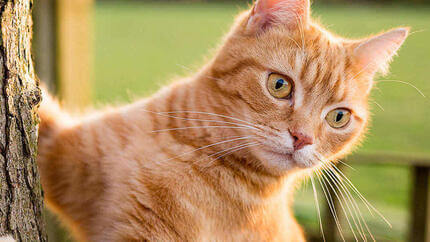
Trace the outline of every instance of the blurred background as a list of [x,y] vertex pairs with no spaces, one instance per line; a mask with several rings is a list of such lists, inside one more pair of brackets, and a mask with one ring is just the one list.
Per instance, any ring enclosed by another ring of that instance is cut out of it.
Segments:
[[[391,228],[375,211],[369,212],[365,203],[350,189],[362,213],[349,212],[355,206],[351,200],[333,192],[326,185],[326,194],[321,188],[325,184],[315,181],[326,241],[342,240],[326,201],[331,193],[345,241],[362,240],[357,231],[351,232],[349,224],[356,228],[366,226],[358,222],[359,217],[363,216],[377,241],[430,241],[430,194],[429,190],[430,158],[430,99],[424,96],[430,96],[430,0],[393,0],[363,1],[332,0],[330,1],[313,1],[312,15],[332,31],[345,37],[358,38],[400,26],[411,26],[413,32],[393,62],[390,75],[379,79],[372,94],[371,106],[373,119],[367,139],[359,149],[345,160],[348,165],[338,166],[369,202],[391,223]],[[34,49],[37,72],[41,80],[49,83],[52,92],[56,92],[71,109],[88,105],[97,106],[127,102],[149,95],[179,76],[183,76],[202,65],[209,58],[232,23],[234,15],[250,6],[248,1],[178,1],[72,0],[36,0],[34,12],[35,26]],[[310,182],[306,180],[296,194],[295,214],[311,240],[322,241],[316,204]],[[49,214],[50,241],[70,241],[68,234],[58,229],[53,216]]]

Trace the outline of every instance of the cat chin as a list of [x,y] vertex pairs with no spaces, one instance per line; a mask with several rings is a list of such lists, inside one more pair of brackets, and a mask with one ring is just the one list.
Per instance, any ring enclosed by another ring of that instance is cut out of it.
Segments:
[[307,158],[306,151],[302,152],[285,153],[281,153],[275,150],[268,149],[264,149],[259,152],[259,156],[261,156],[264,161],[265,165],[271,170],[276,170],[276,173],[282,173],[294,170],[301,169],[306,169],[314,167],[320,162]]
[[314,151],[315,149],[314,145],[309,145],[293,153],[293,159],[300,168],[312,168],[317,166],[320,162],[319,160],[315,159],[316,156]]
[[293,159],[297,165],[298,168],[302,168],[304,169],[316,167],[319,163],[319,161],[307,158],[306,156],[299,154],[294,154],[293,157]]

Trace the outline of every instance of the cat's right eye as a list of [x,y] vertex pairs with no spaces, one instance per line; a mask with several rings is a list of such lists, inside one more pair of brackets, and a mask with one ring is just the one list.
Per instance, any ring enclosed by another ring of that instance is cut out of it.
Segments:
[[326,119],[326,120],[330,126],[337,129],[345,127],[349,122],[351,118],[351,113],[349,110],[342,108],[337,109],[333,110],[327,114]]
[[270,94],[274,97],[279,99],[283,99],[288,98],[291,96],[293,89],[293,82],[291,78],[290,77],[274,73],[273,73],[269,75],[268,80],[267,87]]

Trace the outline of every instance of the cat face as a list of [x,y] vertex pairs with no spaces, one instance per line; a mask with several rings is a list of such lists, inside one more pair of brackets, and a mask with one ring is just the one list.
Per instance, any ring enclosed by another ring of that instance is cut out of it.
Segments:
[[225,109],[232,115],[239,113],[257,125],[258,130],[240,130],[242,135],[255,135],[262,145],[249,149],[265,169],[276,173],[298,168],[309,168],[321,164],[322,161],[336,159],[350,150],[357,142],[365,131],[369,116],[367,102],[375,73],[387,70],[388,63],[404,41],[408,33],[408,28],[399,28],[378,36],[362,40],[347,40],[333,35],[311,20],[309,16],[309,2],[305,0],[259,0],[251,10],[241,15],[213,64],[210,75],[217,79],[217,92],[229,99],[231,106]]

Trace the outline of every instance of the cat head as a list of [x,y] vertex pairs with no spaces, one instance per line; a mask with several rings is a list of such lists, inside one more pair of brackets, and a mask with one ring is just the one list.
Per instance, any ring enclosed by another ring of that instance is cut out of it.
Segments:
[[213,77],[210,81],[217,83],[215,91],[231,103],[225,107],[226,114],[238,114],[257,125],[259,130],[238,130],[243,135],[257,135],[261,145],[248,149],[266,170],[280,173],[296,168],[309,168],[318,165],[324,160],[332,160],[340,157],[349,151],[365,132],[369,117],[368,106],[368,99],[375,74],[379,72],[387,73],[389,63],[408,35],[408,28],[398,28],[382,34],[359,40],[350,40],[335,36],[313,21],[310,16],[310,4],[308,0],[258,0],[251,9],[239,15],[232,30],[209,68],[207,75]]

